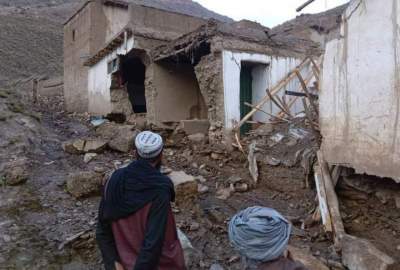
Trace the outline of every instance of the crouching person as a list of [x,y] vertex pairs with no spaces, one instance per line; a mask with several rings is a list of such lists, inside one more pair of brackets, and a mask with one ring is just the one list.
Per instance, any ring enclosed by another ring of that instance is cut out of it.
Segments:
[[178,238],[176,226],[170,203],[175,197],[173,182],[160,172],[162,158],[163,142],[160,135],[146,131],[137,135],[135,142],[137,159],[126,167],[116,170],[104,186],[103,195],[100,204],[96,236],[106,270],[154,270],[178,270],[185,269],[184,257],[182,248]]
[[291,230],[291,225],[283,216],[273,209],[262,207],[250,207],[240,212],[233,217],[229,224],[228,232],[230,241],[232,245],[242,256],[243,269],[270,270],[308,270],[304,265],[291,259],[290,254],[286,251],[290,236]]

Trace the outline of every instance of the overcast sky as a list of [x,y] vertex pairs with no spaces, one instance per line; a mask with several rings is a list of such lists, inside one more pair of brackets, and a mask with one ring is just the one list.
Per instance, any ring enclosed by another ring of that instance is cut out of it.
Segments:
[[[296,8],[303,4],[307,0],[194,0],[209,9],[221,14],[228,16],[236,20],[245,19],[256,21],[266,26],[271,27],[293,18],[301,14],[296,12]],[[321,12],[326,10],[348,2],[348,0],[317,0],[303,10],[302,13],[316,13]]]

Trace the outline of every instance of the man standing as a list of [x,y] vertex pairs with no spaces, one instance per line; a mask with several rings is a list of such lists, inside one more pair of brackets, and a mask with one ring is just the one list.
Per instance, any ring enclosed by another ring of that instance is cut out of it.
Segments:
[[161,136],[145,130],[136,136],[135,142],[137,159],[126,167],[116,170],[105,185],[100,206],[96,236],[106,270],[117,269],[132,270],[151,270],[155,269],[164,270],[178,270],[185,269],[183,251],[177,235],[176,226],[170,203],[175,197],[174,187],[172,181],[160,172],[162,158],[163,142]]

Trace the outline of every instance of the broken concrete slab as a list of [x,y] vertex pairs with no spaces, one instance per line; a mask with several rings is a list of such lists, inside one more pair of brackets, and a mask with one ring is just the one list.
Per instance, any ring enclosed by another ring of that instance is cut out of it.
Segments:
[[84,153],[85,141],[86,140],[78,139],[73,139],[75,140],[70,140],[63,143],[62,146],[63,150],[68,153],[73,154],[80,154]]
[[342,252],[342,260],[344,265],[350,270],[386,270],[395,263],[394,259],[389,256],[376,248],[372,243],[367,240],[358,238],[347,234],[344,234],[341,240]]
[[194,119],[196,120],[182,120],[181,123],[181,127],[184,132],[188,135],[196,134],[197,133],[208,134],[210,123],[208,120],[198,120]]
[[92,139],[90,140],[86,140],[85,143],[83,151],[86,153],[99,153],[103,152],[106,148],[108,143],[106,141],[98,139]]
[[172,181],[174,185],[175,188],[176,198],[177,203],[183,202],[185,200],[189,198],[189,199],[194,197],[197,196],[198,192],[198,185],[196,181],[195,177],[192,176],[187,174],[183,171],[173,171],[168,175]]
[[76,198],[80,198],[87,197],[94,194],[100,193],[101,186],[102,180],[102,175],[95,172],[89,171],[84,171],[80,172],[73,173],[68,175],[66,189],[72,196]]

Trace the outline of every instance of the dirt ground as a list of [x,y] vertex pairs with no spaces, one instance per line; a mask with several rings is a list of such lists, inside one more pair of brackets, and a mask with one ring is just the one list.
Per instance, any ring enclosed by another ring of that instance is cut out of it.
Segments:
[[[94,232],[99,196],[76,200],[66,192],[65,181],[70,172],[102,168],[106,171],[112,171],[115,164],[131,160],[132,156],[107,150],[88,164],[83,162],[83,156],[67,154],[61,148],[62,142],[74,138],[87,138],[95,135],[86,115],[72,115],[64,112],[62,99],[58,98],[34,107],[34,113],[40,115],[41,134],[30,135],[34,145],[28,146],[18,155],[25,155],[32,163],[29,180],[25,183],[17,186],[3,185],[0,189],[0,269],[101,269],[101,262],[94,238]],[[276,208],[292,221],[294,227],[291,244],[311,253],[324,262],[328,260],[340,263],[340,255],[336,253],[329,235],[325,234],[320,224],[309,225],[307,221],[317,205],[315,199],[316,193],[313,188],[306,188],[304,171],[299,162],[284,162],[280,165],[268,165],[263,158],[272,153],[281,160],[293,158],[300,148],[317,144],[319,140],[310,135],[296,144],[287,136],[278,143],[271,143],[270,135],[278,133],[287,134],[289,127],[274,127],[267,135],[258,137],[260,175],[258,184],[244,192],[236,192],[226,199],[218,199],[216,193],[220,188],[229,186],[229,179],[234,175],[250,186],[253,182],[248,172],[247,157],[237,150],[228,151],[218,144],[195,144],[188,141],[187,137],[179,133],[170,135],[167,139],[167,146],[165,150],[165,165],[174,170],[182,170],[191,175],[204,177],[209,190],[192,201],[181,202],[174,207],[178,226],[187,234],[197,252],[191,260],[191,269],[209,269],[210,265],[217,263],[227,269],[242,269],[238,255],[229,245],[226,229],[230,217],[238,211],[249,206],[259,205]],[[369,239],[379,248],[400,261],[400,210],[396,208],[393,194],[398,194],[399,186],[388,180],[377,184],[376,179],[369,179],[369,185],[355,185],[356,181],[341,181],[338,191],[346,229],[351,234]],[[77,234],[81,235],[78,240],[68,243],[68,238]],[[18,119],[20,114],[6,120]],[[29,147],[36,149],[31,152]]]

